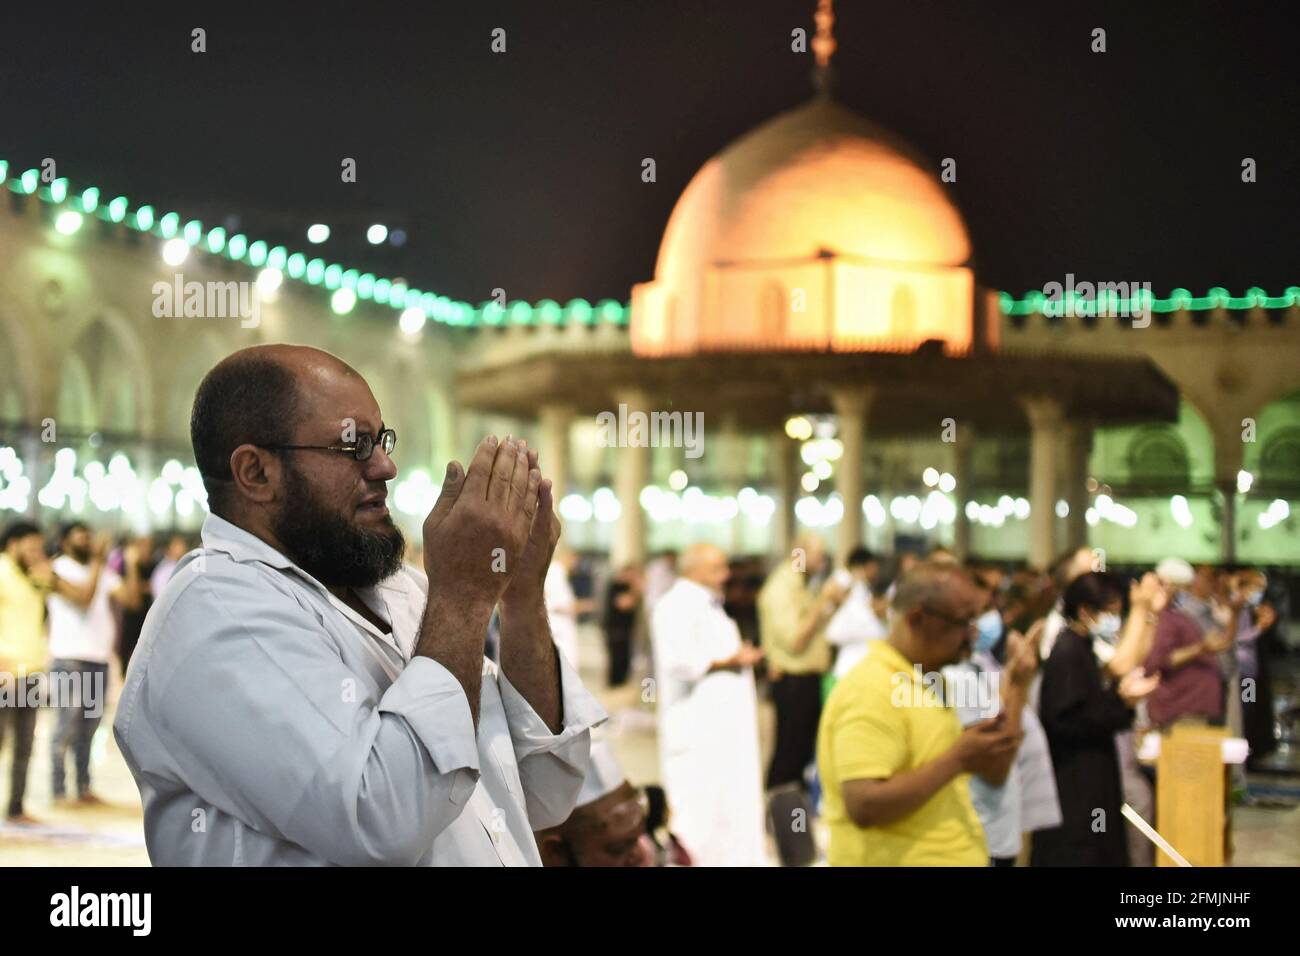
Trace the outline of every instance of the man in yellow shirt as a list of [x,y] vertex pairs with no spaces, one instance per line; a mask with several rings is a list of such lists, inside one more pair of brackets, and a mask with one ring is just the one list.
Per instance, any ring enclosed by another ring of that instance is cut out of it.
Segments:
[[43,549],[41,533],[35,525],[20,521],[10,526],[0,540],[0,749],[8,736],[14,738],[9,797],[5,815],[10,823],[29,824],[36,822],[24,814],[23,806],[29,762],[41,689],[41,676],[47,667],[48,651],[45,635],[45,589],[54,582]]
[[[969,795],[968,775],[973,772],[990,779],[1005,779],[1021,739],[1018,723],[1002,716],[962,729],[954,708],[946,704],[940,668],[969,654],[975,617],[983,610],[987,598],[956,564],[918,564],[899,581],[894,595],[888,638],[871,643],[867,656],[837,683],[827,702],[819,729],[818,762],[825,795],[825,817],[830,830],[829,862],[833,865],[862,866],[989,865],[984,832]],[[1016,654],[1004,677],[1023,684],[1033,676],[1034,655]]]

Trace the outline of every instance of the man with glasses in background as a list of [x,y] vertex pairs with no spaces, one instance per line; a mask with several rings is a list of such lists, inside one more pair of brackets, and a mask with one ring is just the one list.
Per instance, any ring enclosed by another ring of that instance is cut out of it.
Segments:
[[[404,539],[385,506],[396,441],[363,377],[336,357],[304,346],[270,345],[240,350],[216,365],[198,387],[190,424],[195,457],[210,499],[200,548],[185,557],[150,611],[118,709],[114,732],[144,801],[146,839],[152,862],[166,865],[541,865],[532,831],[561,824],[572,810],[589,764],[590,729],[606,716],[553,646],[542,596],[542,583],[560,531],[551,490],[524,441],[486,436],[467,469],[451,461],[438,501],[423,524],[425,575],[402,565]],[[484,640],[494,608],[501,619],[500,665],[483,657]]]
[[[893,598],[887,639],[870,642],[864,659],[835,686],[824,708],[818,739],[818,764],[825,792],[825,816],[830,832],[829,863],[841,866],[987,866],[989,858],[985,835],[968,790],[969,773],[994,781],[1005,781],[1022,738],[1016,713],[1004,712],[963,729],[945,689],[940,669],[970,653],[976,620],[987,597],[956,564],[928,562],[915,567],[898,580]],[[1034,671],[1036,655],[1016,653],[1002,676],[1023,689]]]

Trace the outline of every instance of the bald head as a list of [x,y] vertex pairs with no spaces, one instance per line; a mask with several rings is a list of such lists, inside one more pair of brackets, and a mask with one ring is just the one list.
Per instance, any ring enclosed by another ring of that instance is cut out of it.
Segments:
[[922,664],[927,670],[939,668],[958,659],[970,649],[971,623],[985,603],[987,596],[959,564],[928,561],[918,564],[898,579],[892,604],[893,618],[891,640],[910,660]]
[[683,552],[678,562],[679,575],[713,590],[720,590],[729,576],[729,568],[726,553],[716,545],[701,542],[692,545]]
[[328,403],[342,381],[362,379],[356,371],[332,354],[312,347],[282,344],[252,346],[232,353],[212,368],[199,385],[191,414],[191,437],[196,463],[208,491],[210,509],[222,515],[230,509],[231,455],[243,444],[266,446],[294,443],[295,429],[315,404]]

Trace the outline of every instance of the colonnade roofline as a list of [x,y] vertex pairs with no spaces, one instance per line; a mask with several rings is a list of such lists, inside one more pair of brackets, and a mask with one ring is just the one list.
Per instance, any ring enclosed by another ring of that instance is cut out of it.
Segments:
[[1149,358],[993,354],[950,356],[937,349],[923,349],[910,353],[704,353],[685,357],[647,358],[611,352],[533,354],[494,366],[461,370],[457,377],[457,399],[467,408],[531,418],[537,415],[537,395],[572,406],[579,415],[615,409],[619,389],[640,388],[652,399],[656,411],[684,410],[734,414],[738,428],[761,432],[780,427],[790,414],[833,414],[835,390],[848,386],[869,386],[875,390],[871,429],[878,436],[932,432],[945,417],[973,424],[983,434],[1026,433],[1029,424],[1019,400],[1040,396],[1056,399],[1066,416],[1106,424],[1177,420],[1179,399],[1176,387]]

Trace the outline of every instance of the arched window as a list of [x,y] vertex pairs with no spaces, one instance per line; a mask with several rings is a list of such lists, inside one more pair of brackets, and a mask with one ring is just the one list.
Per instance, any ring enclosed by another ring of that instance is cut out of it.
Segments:
[[1143,428],[1130,442],[1127,455],[1131,483],[1141,487],[1165,493],[1186,492],[1190,485],[1190,462],[1188,452],[1183,440],[1172,427]]
[[1268,493],[1281,497],[1300,497],[1300,426],[1287,426],[1269,436],[1261,452],[1259,463],[1259,485],[1261,490],[1267,489]]
[[890,336],[894,339],[907,341],[917,337],[917,310],[915,296],[910,286],[904,284],[896,287],[892,298],[890,316]]
[[759,346],[778,346],[786,341],[787,334],[787,318],[789,306],[786,293],[780,282],[771,280],[764,284],[760,296],[760,319]]

